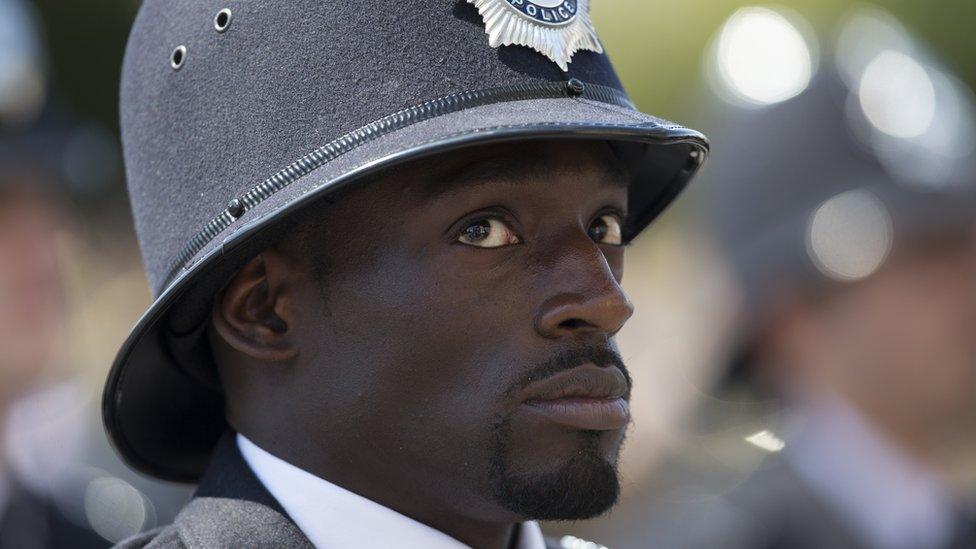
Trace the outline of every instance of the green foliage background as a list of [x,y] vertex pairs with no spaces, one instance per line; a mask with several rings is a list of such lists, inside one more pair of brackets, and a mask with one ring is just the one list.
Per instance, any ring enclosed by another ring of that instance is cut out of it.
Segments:
[[958,75],[972,87],[976,82],[976,38],[973,28],[976,17],[976,0],[896,0],[868,3],[845,0],[796,0],[776,3],[746,2],[739,0],[592,0],[592,12],[602,38],[635,102],[643,109],[659,115],[686,120],[695,118],[696,99],[703,84],[702,75],[703,58],[713,36],[722,24],[736,9],[751,5],[787,8],[799,14],[813,25],[825,47],[836,33],[836,26],[846,13],[858,6],[877,6],[892,13],[920,38],[928,43]]

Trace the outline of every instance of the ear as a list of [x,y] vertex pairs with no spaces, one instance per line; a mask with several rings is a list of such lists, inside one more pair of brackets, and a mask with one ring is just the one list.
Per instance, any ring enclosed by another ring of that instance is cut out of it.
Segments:
[[294,358],[298,353],[291,328],[294,320],[288,288],[289,275],[293,274],[283,255],[277,249],[269,248],[247,263],[215,298],[212,319],[215,331],[229,346],[242,353],[257,360],[267,362],[280,362]]

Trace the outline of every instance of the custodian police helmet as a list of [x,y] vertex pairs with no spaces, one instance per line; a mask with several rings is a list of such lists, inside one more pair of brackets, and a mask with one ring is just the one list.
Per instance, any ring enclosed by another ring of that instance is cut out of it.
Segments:
[[[922,248],[947,235],[971,233],[976,219],[976,115],[971,91],[942,74],[934,60],[915,52],[898,53],[885,49],[878,52],[872,63],[881,67],[897,54],[901,63],[915,63],[919,71],[858,71],[857,86],[848,85],[837,64],[826,63],[805,91],[792,99],[760,110],[731,110],[712,135],[718,145],[710,170],[697,189],[704,194],[699,214],[725,260],[741,300],[731,361],[720,375],[720,388],[770,389],[757,374],[756,340],[775,318],[772,313],[788,298],[834,290],[864,280],[882,268],[896,252]],[[931,121],[913,136],[891,131],[918,99],[904,93],[915,78],[931,86]],[[881,112],[877,111],[877,104],[901,106]]]
[[218,435],[224,430],[223,399],[214,378],[204,331],[214,293],[246,262],[283,231],[295,211],[392,165],[433,154],[484,143],[531,139],[598,139],[612,141],[631,166],[631,215],[625,226],[624,239],[632,239],[678,194],[703,162],[708,145],[701,134],[637,111],[625,93],[589,19],[589,0],[417,0],[384,2],[325,0],[145,0],[135,22],[125,57],[121,88],[121,124],[129,193],[142,254],[155,300],[122,346],[110,372],[104,394],[103,412],[107,430],[120,455],[134,468],[165,480],[193,481],[200,475]]

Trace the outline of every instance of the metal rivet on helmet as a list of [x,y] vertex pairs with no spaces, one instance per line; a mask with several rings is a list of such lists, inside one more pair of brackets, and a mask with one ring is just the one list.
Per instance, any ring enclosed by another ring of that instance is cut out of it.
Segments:
[[239,198],[235,198],[229,202],[227,207],[227,211],[230,215],[236,219],[244,213],[245,209],[244,205]]
[[222,33],[226,31],[230,26],[233,14],[229,8],[221,9],[214,18],[214,28],[217,32]]
[[578,97],[582,95],[585,91],[585,83],[577,78],[571,78],[567,83],[567,91],[570,96],[574,97]]
[[174,70],[180,70],[185,63],[187,54],[187,49],[185,45],[180,45],[173,50],[170,60],[171,66]]

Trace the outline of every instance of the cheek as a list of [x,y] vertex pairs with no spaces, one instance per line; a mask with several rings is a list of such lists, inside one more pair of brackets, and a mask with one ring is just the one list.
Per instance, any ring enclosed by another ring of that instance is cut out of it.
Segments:
[[450,423],[466,429],[484,428],[492,415],[499,412],[499,400],[517,366],[518,348],[532,328],[526,300],[517,298],[525,290],[516,273],[506,268],[472,268],[448,254],[438,257],[422,254],[394,253],[337,279],[327,293],[326,309],[332,311],[331,328],[335,348],[329,360],[355,370],[356,389],[383,411],[395,408],[397,418],[422,418],[427,425]]
[[621,246],[608,246],[603,248],[604,256],[618,284],[622,282],[624,271],[624,252],[625,248]]
[[[937,291],[930,293],[926,303],[918,303],[914,314],[918,317],[914,327],[918,377],[915,381],[920,385],[927,382],[931,388],[933,400],[947,403],[972,398],[976,384],[976,326],[973,321],[974,307],[970,301],[962,298],[963,292],[941,294]],[[904,334],[907,339],[912,334]]]
[[883,387],[904,399],[936,403],[954,398],[961,390],[971,394],[976,378],[976,346],[969,304],[961,302],[956,295],[931,288],[927,291],[916,284],[910,291],[876,293],[857,305],[864,314],[853,313],[835,327],[837,331],[843,333],[847,345],[856,354],[854,359],[865,374],[864,382],[875,387]]

